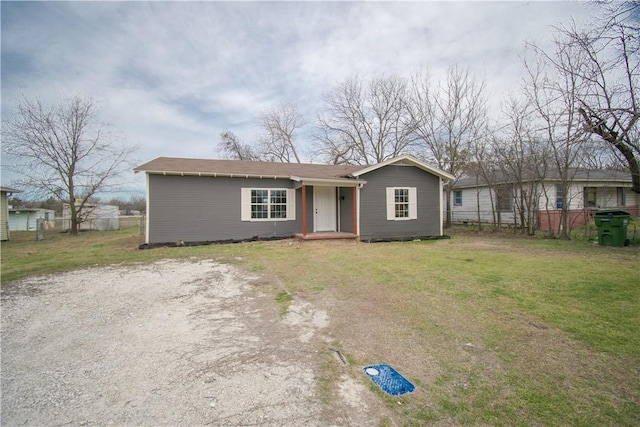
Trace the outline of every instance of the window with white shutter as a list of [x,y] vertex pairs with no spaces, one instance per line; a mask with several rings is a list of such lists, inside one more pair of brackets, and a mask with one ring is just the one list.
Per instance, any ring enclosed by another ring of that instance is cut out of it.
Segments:
[[282,221],[295,220],[295,189],[287,189],[241,188],[241,221]]
[[415,187],[386,187],[386,202],[387,220],[408,220],[417,219],[417,192]]

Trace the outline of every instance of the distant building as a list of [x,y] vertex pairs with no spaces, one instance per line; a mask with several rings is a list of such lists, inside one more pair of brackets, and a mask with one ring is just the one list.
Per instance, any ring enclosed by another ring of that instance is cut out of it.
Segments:
[[53,228],[55,224],[55,210],[36,208],[8,208],[9,220],[9,229],[13,231],[35,231],[37,228],[37,224],[38,220],[43,220],[45,229]]
[[[574,227],[588,223],[597,209],[620,209],[635,215],[640,215],[640,196],[632,191],[632,182],[630,173],[621,171],[603,170],[571,169],[569,173],[570,179],[564,201],[561,184],[561,180],[557,174],[549,173],[545,178],[525,179],[520,183],[533,192],[535,203],[533,207],[538,229],[553,230],[558,228],[563,207],[568,208],[569,226]],[[453,221],[466,223],[493,222],[499,217],[502,224],[520,225],[517,210],[517,204],[521,195],[516,183],[505,178],[490,183],[480,176],[473,176],[460,179],[453,185],[451,195],[451,212]]]
[[[79,230],[95,230],[102,231],[115,230],[119,229],[119,206],[96,204],[84,204]],[[62,221],[62,230],[67,232],[71,227],[71,221],[70,204],[63,204]],[[77,208],[81,205],[77,203]]]
[[11,194],[16,193],[22,192],[19,190],[7,187],[0,187],[0,240],[4,241],[9,240],[10,236],[9,218],[8,209],[8,198]]

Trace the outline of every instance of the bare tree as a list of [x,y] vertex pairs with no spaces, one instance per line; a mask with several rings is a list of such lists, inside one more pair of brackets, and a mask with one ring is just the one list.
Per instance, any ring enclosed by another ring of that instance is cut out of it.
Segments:
[[63,99],[59,104],[48,106],[38,100],[28,100],[24,97],[17,103],[15,113],[7,120],[3,122],[3,150],[14,162],[8,168],[20,175],[19,184],[47,196],[52,195],[70,206],[71,219],[70,234],[77,234],[84,212],[88,208],[87,201],[97,193],[117,186],[117,178],[131,166],[124,162],[136,148],[117,144],[105,125],[96,123],[96,110],[92,98],[77,96]]
[[[553,174],[559,182],[554,190],[542,185],[542,192],[546,199],[546,208],[561,211],[557,232],[561,238],[569,238],[571,227],[571,199],[570,186],[574,178],[575,168],[584,153],[582,148],[588,136],[580,125],[578,106],[580,101],[578,96],[582,88],[582,82],[571,74],[548,73],[548,65],[538,49],[533,49],[536,54],[533,62],[524,58],[524,64],[528,74],[524,84],[524,92],[531,106],[535,128],[534,138],[544,142],[544,154],[540,159],[545,176]],[[577,59],[559,47],[556,56],[570,65]]]
[[220,135],[220,140],[217,147],[223,152],[226,157],[230,159],[241,160],[256,161],[261,160],[260,154],[250,146],[242,142],[236,135],[226,129]]
[[[413,76],[411,84],[411,98],[408,103],[413,133],[416,139],[416,143],[425,159],[435,163],[441,169],[458,178],[470,160],[472,145],[482,138],[486,137],[486,101],[484,93],[484,81],[476,79],[469,68],[450,66],[447,71],[446,79],[434,87],[427,73]],[[451,226],[451,188],[456,182],[451,182],[445,187],[446,199],[446,226]]]
[[[542,180],[546,175],[546,169],[547,163],[545,159],[547,155],[546,144],[542,143],[533,127],[533,110],[530,101],[512,97],[503,102],[503,112],[508,122],[501,128],[501,132],[492,139],[489,159],[490,171],[499,173],[500,181],[509,183],[513,202],[512,210],[514,214],[515,226],[528,235],[534,235],[538,224],[537,217],[540,196],[539,190]],[[494,210],[494,216],[501,213]]]
[[638,120],[640,119],[640,94],[638,85],[640,78],[640,27],[639,23],[640,9],[640,1],[625,1],[623,2],[603,2],[602,17],[585,29],[579,29],[574,23],[558,28],[554,51],[548,52],[534,46],[538,53],[561,74],[575,81],[580,90],[576,93],[577,101],[576,110],[580,114],[585,130],[601,138],[620,155],[631,173],[634,192],[640,193],[640,142],[637,137]]
[[302,118],[296,106],[291,104],[280,104],[262,113],[260,124],[263,133],[261,139],[261,157],[269,161],[277,161],[289,163],[294,162],[299,163],[301,162],[297,147],[296,140],[297,134],[302,127],[306,124]]
[[345,163],[352,164],[375,164],[407,152],[413,140],[411,122],[406,108],[407,86],[406,80],[396,76],[390,76],[364,81],[356,76],[337,85],[332,92],[325,96],[325,109],[318,117],[318,133],[316,138],[319,142],[320,150],[330,163],[337,164]]
[[258,161],[273,161],[289,163],[293,162],[300,163],[300,157],[297,146],[297,134],[305,123],[298,111],[297,107],[291,104],[280,104],[263,112],[259,121],[259,126],[262,132],[255,147],[241,141],[233,132],[226,130],[221,133],[218,148],[227,158],[239,160]]

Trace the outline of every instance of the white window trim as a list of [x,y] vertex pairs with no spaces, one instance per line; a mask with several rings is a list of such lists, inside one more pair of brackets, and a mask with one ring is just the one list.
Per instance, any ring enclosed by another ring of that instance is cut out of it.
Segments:
[[[453,190],[453,205],[456,206],[463,206],[463,191],[461,190]],[[456,198],[456,193],[460,192],[460,201],[461,202],[457,203]]]
[[[278,188],[241,188],[241,221],[258,222],[287,221],[295,221],[296,217],[296,206],[295,201],[296,195],[294,189]],[[287,205],[286,218],[251,218],[251,191],[253,190],[286,191]]]
[[[394,221],[400,221],[413,220],[417,219],[417,192],[416,187],[386,187],[386,204],[387,220]],[[408,200],[409,207],[409,216],[400,218],[395,217],[395,189],[408,189],[409,201]]]

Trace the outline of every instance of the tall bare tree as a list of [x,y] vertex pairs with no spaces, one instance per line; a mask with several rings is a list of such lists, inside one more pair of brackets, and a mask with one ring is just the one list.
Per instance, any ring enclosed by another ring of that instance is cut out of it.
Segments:
[[261,160],[260,154],[251,146],[242,142],[235,134],[225,129],[220,135],[220,140],[218,144],[218,148],[228,159],[255,161]]
[[[540,55],[538,50],[534,50],[536,54],[532,60],[525,58],[524,63],[528,76],[524,83],[524,93],[531,106],[535,129],[535,138],[543,142],[545,153],[540,159],[545,176],[550,175],[555,176],[559,183],[554,190],[542,185],[547,208],[561,211],[557,232],[561,238],[569,238],[571,227],[571,198],[570,187],[576,171],[575,166],[579,165],[583,154],[582,148],[588,136],[580,123],[578,108],[580,102],[579,95],[582,89],[582,82],[573,75],[551,72],[544,56]],[[560,48],[555,54],[568,64],[572,64],[576,59]]]
[[258,125],[261,130],[258,141],[253,146],[243,142],[233,132],[226,130],[221,133],[218,148],[227,158],[239,160],[258,161],[293,162],[300,163],[301,159],[297,143],[297,135],[301,128],[306,125],[295,104],[279,104],[261,113]]
[[261,157],[269,161],[276,161],[289,163],[293,162],[300,163],[301,161],[298,151],[296,138],[299,131],[306,124],[302,118],[296,106],[292,104],[279,104],[263,113],[260,122],[260,126],[262,130],[261,143]]
[[633,191],[640,194],[640,142],[637,137],[638,122],[640,118],[640,36],[640,1],[624,1],[622,2],[602,2],[602,16],[585,28],[580,28],[574,23],[557,28],[554,51],[545,51],[534,46],[539,54],[560,73],[576,81],[580,91],[576,93],[577,101],[576,109],[579,113],[585,130],[601,138],[619,154],[627,166],[632,176]]
[[[500,183],[509,183],[510,191],[510,196],[513,201],[512,211],[515,215],[515,224],[524,234],[533,235],[537,227],[537,216],[540,196],[539,190],[542,180],[547,174],[546,168],[547,146],[540,138],[537,131],[534,127],[533,106],[530,100],[510,97],[503,104],[503,112],[507,122],[490,141],[490,155],[488,159],[490,173],[485,173],[486,180],[495,187],[498,182],[492,182],[490,178],[496,179],[494,172],[498,174]],[[494,209],[494,217],[501,214]]]
[[[472,145],[482,138],[486,137],[486,104],[484,81],[476,78],[471,69],[457,66],[448,67],[446,79],[434,86],[428,73],[413,76],[411,84],[411,97],[408,103],[413,133],[416,138],[416,144],[425,159],[435,163],[441,169],[459,178],[470,159]],[[451,187],[454,181],[445,187],[446,199],[446,226],[451,226]]]
[[56,105],[45,105],[42,101],[23,98],[17,103],[14,114],[3,123],[2,149],[13,162],[7,167],[19,175],[18,184],[48,197],[52,195],[61,201],[69,204],[71,216],[70,234],[77,234],[85,212],[88,208],[87,201],[97,193],[118,186],[117,178],[131,166],[124,161],[137,147],[128,147],[117,143],[106,125],[97,123],[96,109],[93,100],[88,97],[75,96],[64,99]]
[[407,88],[406,80],[397,76],[388,76],[365,81],[355,76],[339,84],[324,98],[325,109],[318,117],[318,131],[317,138],[321,151],[329,162],[335,164],[375,164],[407,152],[413,140],[411,121],[406,108]]

